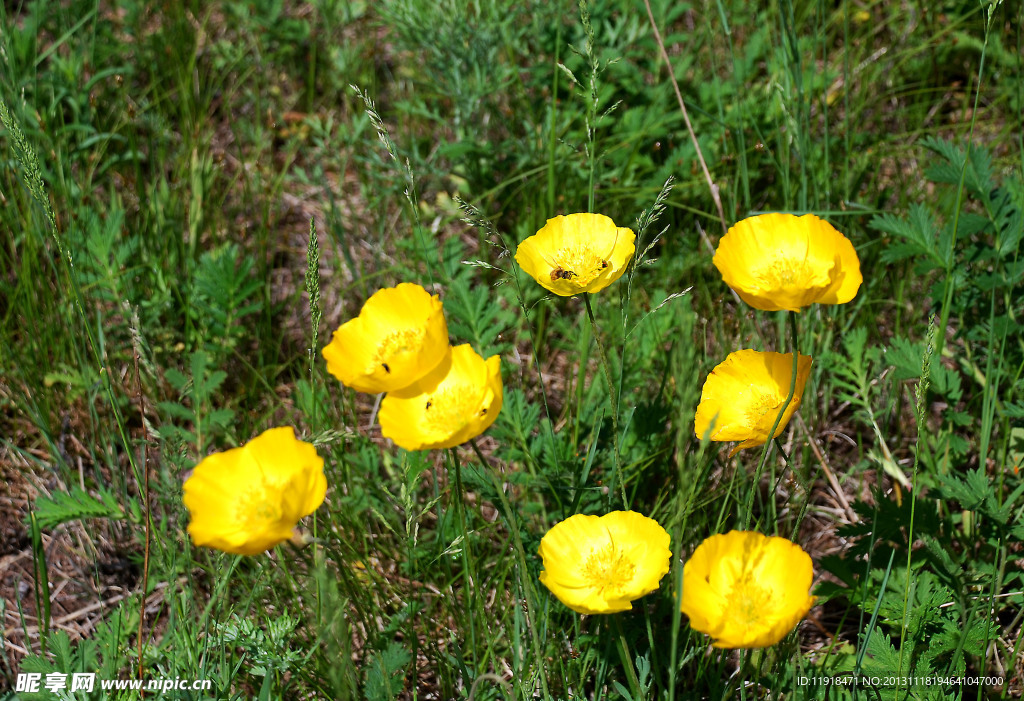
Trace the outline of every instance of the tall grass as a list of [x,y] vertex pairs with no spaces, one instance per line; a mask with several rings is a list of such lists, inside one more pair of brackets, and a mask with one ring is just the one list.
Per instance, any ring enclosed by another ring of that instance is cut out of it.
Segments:
[[[644,8],[621,3],[316,2],[300,8],[273,1],[113,5],[72,1],[0,9],[0,154],[0,475],[3,642],[0,697],[11,698],[18,673],[96,671],[103,678],[210,678],[215,692],[171,691],[170,698],[659,698],[1017,698],[1022,691],[1021,464],[1024,460],[1020,241],[1024,233],[1024,142],[1020,141],[1022,9],[1014,4],[700,3],[650,3],[671,66],[665,65]],[[757,450],[728,454],[694,435],[693,418],[704,376],[734,348],[787,349],[784,317],[750,314],[709,263],[723,224],[698,161],[698,150],[720,195],[725,226],[759,211],[816,212],[855,243],[866,279],[853,303],[803,313],[795,345],[816,359],[801,408],[759,471]],[[374,399],[342,388],[324,369],[319,349],[378,287],[415,280],[442,296],[452,340],[502,357],[505,398],[497,423],[475,442],[449,451],[405,452],[380,437]],[[191,546],[180,484],[200,458],[287,423],[316,445],[327,466],[328,500],[307,523],[313,542],[243,558]],[[818,606],[778,646],[752,651],[717,650],[678,612],[683,563],[705,537],[744,525],[798,542],[814,557]],[[672,536],[673,567],[657,591],[616,616],[578,616],[538,583],[540,537],[565,517],[624,508],[656,518]],[[515,265],[511,253],[551,216],[596,211],[638,231],[637,262],[618,283],[590,299],[550,297]],[[859,690],[800,681],[855,672],[875,677],[994,677],[999,683],[895,685]],[[690,140],[668,74],[677,81],[697,142]]]

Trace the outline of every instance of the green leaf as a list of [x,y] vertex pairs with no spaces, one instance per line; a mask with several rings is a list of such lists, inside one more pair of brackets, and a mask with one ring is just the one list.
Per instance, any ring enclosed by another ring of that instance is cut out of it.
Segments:
[[891,639],[884,633],[877,628],[871,631],[867,644],[867,657],[864,662],[863,670],[868,673],[896,675],[905,675],[910,669],[911,656],[908,651],[904,651],[901,668],[900,654],[893,645]]
[[405,680],[404,668],[409,664],[412,659],[411,652],[398,642],[390,642],[385,650],[375,653],[371,659],[367,668],[365,693],[367,701],[392,701],[397,698],[404,688]]
[[909,259],[917,261],[916,269],[920,273],[935,269],[943,269],[946,265],[946,249],[939,246],[936,234],[941,230],[929,209],[918,202],[910,206],[909,216],[904,219],[888,213],[877,215],[870,220],[869,227],[893,235],[897,240],[885,247],[880,255],[883,263],[891,263]]
[[894,367],[893,379],[900,381],[921,378],[922,360],[926,345],[922,342],[914,342],[902,337],[895,337],[885,352],[885,360]]
[[88,518],[107,518],[119,520],[125,518],[125,514],[113,493],[102,488],[98,490],[99,496],[95,497],[75,486],[70,493],[56,492],[47,497],[36,499],[34,512],[39,523],[43,528],[51,529],[63,523]]
[[184,392],[190,382],[190,378],[189,378],[175,368],[169,368],[165,370],[164,375],[165,379],[176,389],[180,392]]
[[939,490],[944,498],[957,501],[963,509],[974,511],[981,507],[992,492],[993,488],[988,477],[981,468],[966,472],[964,480],[954,474],[939,475]]
[[962,148],[948,141],[932,137],[927,137],[922,140],[922,145],[940,156],[943,160],[926,169],[926,174],[929,180],[958,186],[962,178],[967,191],[976,198],[984,199],[994,187],[991,157],[987,150],[977,145],[972,145],[969,159]]
[[1021,240],[1024,235],[1024,185],[1017,177],[1006,179],[1002,187],[992,191],[992,208],[995,213],[994,219],[998,233],[997,240],[998,244],[997,251],[1002,258],[1013,258],[1018,250]]

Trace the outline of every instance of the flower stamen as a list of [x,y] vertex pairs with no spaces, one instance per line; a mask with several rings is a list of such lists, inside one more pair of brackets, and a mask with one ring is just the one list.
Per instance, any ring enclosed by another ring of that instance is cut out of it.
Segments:
[[602,273],[609,265],[608,261],[595,253],[587,243],[570,245],[557,250],[552,257],[556,265],[551,274],[552,281],[559,279],[572,279],[581,286],[586,286]]
[[269,500],[266,489],[249,489],[242,494],[234,504],[234,518],[239,524],[244,524],[246,528],[255,530],[275,523],[281,519],[281,508]]
[[619,551],[612,542],[600,549],[594,548],[582,565],[582,571],[592,587],[604,597],[608,591],[614,596],[619,595],[632,580],[635,572],[635,565],[627,555]]
[[754,427],[758,426],[764,417],[771,412],[777,411],[783,402],[784,398],[780,398],[777,393],[759,391],[751,400],[745,411],[748,427]]
[[764,290],[777,290],[796,285],[805,286],[814,277],[814,272],[806,261],[792,259],[785,257],[780,257],[773,260],[766,266],[757,271],[754,276]]
[[606,287],[621,277],[635,252],[635,233],[628,228],[615,226],[614,222],[602,214],[578,213],[551,218],[537,233],[520,243],[515,258],[518,264],[545,289],[559,296],[571,296],[583,293],[594,293]]
[[424,329],[420,328],[408,328],[391,331],[378,343],[374,360],[384,367],[386,371],[391,372],[385,360],[399,353],[406,352],[418,352],[423,345]]
[[728,603],[725,608],[726,616],[736,625],[748,629],[763,624],[766,611],[771,610],[772,602],[771,591],[752,582],[748,576],[734,584],[732,589],[726,598]]
[[424,423],[427,430],[438,435],[451,435],[459,432],[469,423],[469,419],[476,413],[476,409],[472,405],[479,395],[477,388],[462,384],[442,387],[435,393],[429,397],[426,403],[427,412]]

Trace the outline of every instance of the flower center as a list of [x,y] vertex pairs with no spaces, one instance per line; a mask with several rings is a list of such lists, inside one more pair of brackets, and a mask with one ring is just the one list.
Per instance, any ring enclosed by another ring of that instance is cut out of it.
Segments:
[[613,542],[600,549],[594,549],[584,563],[582,568],[584,577],[589,580],[590,586],[596,589],[602,594],[609,589],[614,594],[618,594],[632,581],[635,570],[635,564],[623,553],[618,551]]
[[746,415],[747,425],[750,427],[755,427],[764,419],[766,415],[770,416],[772,422],[774,422],[775,417],[782,402],[776,393],[759,391],[751,399],[747,407]]
[[445,436],[451,436],[463,429],[473,417],[479,403],[479,389],[467,384],[462,384],[440,388],[426,400],[425,424],[428,429],[438,435]]
[[556,266],[551,272],[552,281],[559,279],[571,280],[580,287],[584,287],[601,274],[610,265],[607,259],[601,258],[587,245],[581,244],[574,244],[559,250],[552,256]]
[[735,625],[745,628],[750,628],[763,624],[766,613],[772,610],[772,591],[751,582],[747,576],[734,584],[727,598],[727,604],[725,608],[725,614]]
[[418,352],[422,345],[425,330],[418,328],[409,328],[392,331],[379,342],[371,366],[366,369],[366,374],[371,374],[381,367],[390,375],[391,369],[387,362],[398,354],[405,352]]
[[754,277],[762,288],[770,290],[780,289],[795,285],[806,285],[813,277],[813,271],[805,260],[794,259],[783,257],[774,259],[766,266],[757,271]]
[[282,516],[280,504],[270,499],[266,488],[250,488],[235,501],[235,520],[249,530],[256,530],[264,528],[266,524],[278,522]]

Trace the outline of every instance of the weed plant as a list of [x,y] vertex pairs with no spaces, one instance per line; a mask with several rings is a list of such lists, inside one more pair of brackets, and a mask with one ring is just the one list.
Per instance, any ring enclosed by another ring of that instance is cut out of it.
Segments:
[[[118,3],[41,1],[0,5],[0,626],[0,698],[140,698],[138,691],[16,693],[18,674],[95,672],[100,679],[211,679],[212,689],[167,691],[176,699],[1019,699],[1024,687],[1024,581],[1021,568],[1024,441],[1024,131],[1024,6],[1011,2],[650,2],[669,66],[642,5],[617,2],[382,1]],[[758,470],[759,451],[729,452],[694,435],[693,417],[705,376],[731,349],[788,350],[785,315],[751,313],[710,266],[715,243],[734,222],[763,211],[812,212],[830,221],[856,245],[865,281],[852,303],[803,312],[796,345],[815,360],[800,409]],[[377,288],[414,280],[442,297],[452,340],[502,358],[504,405],[492,428],[473,442],[451,450],[404,452],[379,435],[376,399],[345,389],[327,374],[319,350]],[[202,457],[289,424],[323,456],[330,488],[324,505],[304,522],[305,539],[250,558],[192,546],[181,483]],[[683,563],[707,536],[743,526],[801,544],[814,559],[816,605],[794,632],[769,649],[718,650],[679,613]],[[672,566],[659,588],[622,614],[579,616],[539,585],[541,536],[564,518],[627,508],[654,518],[671,534]],[[624,277],[592,299],[549,296],[512,260],[517,244],[560,213],[599,211],[637,232],[636,258]],[[865,687],[821,683],[853,674],[876,679]],[[672,89],[677,80],[694,139]]]

